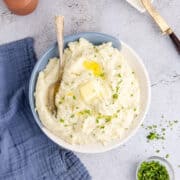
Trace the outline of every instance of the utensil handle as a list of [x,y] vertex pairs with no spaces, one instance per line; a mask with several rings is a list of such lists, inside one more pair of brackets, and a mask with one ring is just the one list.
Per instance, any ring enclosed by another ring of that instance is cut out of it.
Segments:
[[169,33],[169,37],[170,37],[178,52],[180,55],[180,41],[174,32],[173,31],[170,35]]
[[63,54],[64,44],[64,16],[56,16],[55,18],[55,22],[56,28],[57,38],[59,53],[59,80],[61,80],[63,72],[64,66]]
[[63,56],[64,40],[64,16],[56,16],[55,19],[56,30],[57,36],[58,45],[59,53],[60,62],[60,66],[61,66],[65,65],[63,63]]

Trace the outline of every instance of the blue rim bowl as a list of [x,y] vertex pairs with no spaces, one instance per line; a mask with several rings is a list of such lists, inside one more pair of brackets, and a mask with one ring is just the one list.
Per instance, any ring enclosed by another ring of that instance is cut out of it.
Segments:
[[39,118],[38,114],[35,109],[35,99],[34,95],[37,79],[39,72],[43,70],[46,66],[50,58],[57,57],[59,56],[57,43],[54,43],[47,51],[37,62],[32,72],[30,80],[29,89],[29,101],[32,112],[36,122],[43,132],[53,141],[64,148],[83,153],[99,153],[107,151],[117,147],[122,144],[126,142],[132,135],[134,135],[137,130],[140,126],[146,114],[149,107],[150,101],[150,83],[147,71],[140,57],[127,45],[121,41],[121,42],[117,39],[111,36],[105,34],[93,32],[86,32],[82,33],[74,34],[76,35],[65,36],[64,41],[64,47],[66,48],[69,42],[78,41],[81,37],[88,40],[95,45],[97,45],[108,42],[112,42],[113,47],[119,49],[123,54],[124,52],[125,57],[130,63],[134,69],[140,79],[140,83],[142,91],[142,111],[139,116],[136,123],[132,125],[132,131],[131,129],[123,140],[118,140],[107,146],[99,145],[94,145],[94,147],[89,145],[85,146],[71,145],[65,142],[59,137],[56,136],[46,128],[44,127]]

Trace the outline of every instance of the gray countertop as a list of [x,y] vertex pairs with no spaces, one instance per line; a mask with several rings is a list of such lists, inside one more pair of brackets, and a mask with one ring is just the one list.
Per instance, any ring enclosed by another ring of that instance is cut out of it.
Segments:
[[[54,28],[54,23],[53,19],[56,14],[63,14],[65,17],[65,33],[66,35],[82,31],[94,31],[107,33],[116,37],[130,45],[142,58],[148,70],[150,76],[152,87],[152,100],[150,109],[144,122],[145,126],[162,123],[166,127],[166,121],[180,120],[180,57],[177,53],[168,37],[161,35],[157,27],[146,13],[142,14],[138,12],[133,8],[124,0],[93,0],[89,1],[79,0],[48,0],[44,1],[40,1],[38,8],[35,12],[27,16],[17,16],[12,14],[7,10],[2,1],[0,1],[0,44],[29,36],[34,37],[37,55],[39,58],[56,39]],[[138,162],[143,159],[153,155],[158,155],[163,157],[167,154],[171,155],[168,159],[174,168],[177,180],[180,179],[180,153],[180,121],[173,129],[167,128],[166,133],[166,140],[153,141],[148,143],[146,139],[147,131],[142,126],[135,136],[122,146],[112,151],[101,154],[90,155],[77,153],[78,157],[83,161],[92,176],[96,180],[135,180],[135,169]],[[155,0],[155,4],[157,8],[173,28],[180,38],[180,0]],[[157,154],[156,150],[161,150]],[[164,114],[164,118],[160,117]]]

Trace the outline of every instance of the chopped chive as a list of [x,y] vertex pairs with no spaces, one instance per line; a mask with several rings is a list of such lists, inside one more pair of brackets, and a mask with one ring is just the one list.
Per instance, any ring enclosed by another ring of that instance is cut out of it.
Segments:
[[103,78],[105,75],[105,73],[101,73],[99,76]]
[[156,150],[156,153],[159,153],[160,151],[161,150]]
[[116,90],[117,93],[119,91],[119,87],[117,85]]
[[110,116],[108,116],[105,118],[106,122],[106,123],[111,121],[112,117]]
[[76,100],[76,96],[73,96],[73,99]]
[[69,117],[72,118],[76,115],[73,114]]
[[90,114],[90,110],[84,110],[84,113]]
[[64,123],[64,119],[62,119],[58,120],[62,123]]
[[113,94],[112,98],[113,96],[113,99],[117,99],[118,98],[118,94]]
[[91,112],[90,110],[85,110],[78,112],[82,115],[87,114],[89,114],[90,116]]
[[156,133],[152,132],[151,131],[147,137],[148,140],[153,140],[158,138]]
[[170,176],[167,169],[164,165],[157,161],[151,160],[153,161],[146,161],[142,162],[139,169],[138,168],[137,179],[140,180],[156,180],[154,179],[159,180],[170,180]]
[[124,81],[122,80],[121,80],[117,82],[117,85],[119,85]]

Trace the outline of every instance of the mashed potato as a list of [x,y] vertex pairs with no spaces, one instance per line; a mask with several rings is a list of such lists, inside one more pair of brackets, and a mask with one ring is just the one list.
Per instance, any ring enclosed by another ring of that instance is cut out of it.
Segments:
[[78,42],[73,42],[69,43],[69,47],[65,49],[64,55],[65,65],[63,77],[58,91],[55,98],[55,102],[58,110],[57,112],[57,116],[52,115],[47,106],[47,94],[49,85],[56,80],[58,72],[58,59],[56,58],[50,59],[48,64],[44,70],[40,72],[38,77],[35,94],[37,111],[44,126],[65,141],[71,144],[92,144],[99,143],[106,144],[118,139],[123,138],[126,130],[130,127],[132,122],[138,116],[140,105],[140,90],[138,81],[134,72],[122,56],[119,50],[113,48],[111,43],[107,43],[97,46],[95,46],[82,37]]

